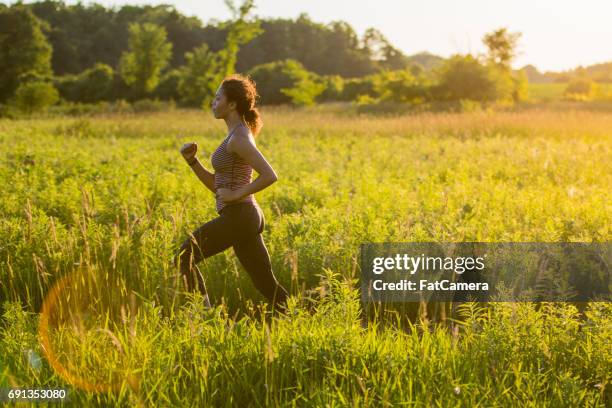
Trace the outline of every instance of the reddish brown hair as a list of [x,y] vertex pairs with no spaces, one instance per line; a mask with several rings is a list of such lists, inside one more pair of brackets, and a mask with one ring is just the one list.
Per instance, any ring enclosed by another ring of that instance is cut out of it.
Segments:
[[256,100],[259,96],[256,89],[255,82],[249,77],[238,74],[234,74],[225,78],[221,85],[223,91],[228,101],[236,102],[236,106],[237,111],[247,124],[254,137],[258,134],[263,124],[259,111],[255,106]]

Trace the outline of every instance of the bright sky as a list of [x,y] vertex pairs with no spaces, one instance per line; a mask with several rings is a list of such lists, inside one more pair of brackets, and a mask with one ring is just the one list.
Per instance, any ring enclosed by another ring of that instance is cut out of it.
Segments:
[[[391,43],[408,55],[423,51],[447,57],[454,53],[477,53],[486,51],[482,41],[483,34],[505,26],[512,32],[522,32],[518,48],[519,54],[513,64],[514,69],[532,63],[541,71],[553,70],[558,71],[598,63],[612,61],[612,1],[608,0],[457,0],[354,0],[350,1],[328,0],[255,0],[256,7],[254,14],[264,17],[296,18],[301,12],[306,12],[314,21],[325,23],[335,20],[343,20],[351,24],[360,37],[369,26],[380,30]],[[205,24],[211,19],[225,20],[231,16],[223,0],[133,0],[129,1],[113,0],[98,0],[107,7],[125,4],[172,4],[184,14],[198,16]],[[234,0],[234,4],[241,4],[241,0]],[[70,5],[76,1],[65,1]]]

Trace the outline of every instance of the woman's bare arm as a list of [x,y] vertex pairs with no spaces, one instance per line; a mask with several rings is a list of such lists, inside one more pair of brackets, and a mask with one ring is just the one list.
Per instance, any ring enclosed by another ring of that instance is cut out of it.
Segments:
[[195,160],[197,162],[190,166],[197,176],[202,182],[211,192],[216,193],[214,182],[214,174],[208,171],[201,163],[196,156]]
[[241,156],[259,175],[255,180],[248,184],[243,186],[237,190],[241,197],[258,192],[272,184],[278,180],[276,173],[255,145],[254,138],[247,132],[242,129],[238,129],[228,143],[228,150]]
[[215,179],[214,174],[207,171],[198,159],[196,155],[198,148],[196,142],[190,142],[183,145],[180,150],[182,155],[187,162],[198,177],[207,188],[216,194],[215,185]]

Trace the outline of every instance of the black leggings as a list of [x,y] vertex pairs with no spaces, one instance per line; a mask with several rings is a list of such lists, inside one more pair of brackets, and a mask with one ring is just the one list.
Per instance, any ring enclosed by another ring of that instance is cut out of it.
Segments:
[[174,256],[174,264],[180,269],[181,275],[185,277],[189,291],[197,289],[201,292],[208,307],[210,303],[202,275],[197,265],[203,258],[207,258],[223,251],[232,246],[237,257],[244,268],[250,276],[256,288],[264,295],[275,310],[284,311],[288,294],[284,287],[278,282],[272,271],[270,257],[261,235],[265,225],[264,215],[259,205],[248,202],[241,202],[233,204],[229,204],[222,209],[219,216],[197,228],[190,237],[185,240]]

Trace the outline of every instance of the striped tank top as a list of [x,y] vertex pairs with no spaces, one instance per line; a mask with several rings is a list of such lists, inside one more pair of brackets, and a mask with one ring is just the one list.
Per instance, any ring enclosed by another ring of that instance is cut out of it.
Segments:
[[[253,169],[243,158],[238,155],[227,150],[227,145],[230,138],[239,125],[238,124],[230,133],[211,156],[211,163],[215,171],[214,176],[214,181],[215,191],[219,188],[227,188],[231,190],[235,190],[251,182]],[[217,197],[216,200],[216,209],[218,213],[227,205],[232,205],[241,202],[251,202],[256,205],[255,197],[252,193],[240,199],[226,204]]]

